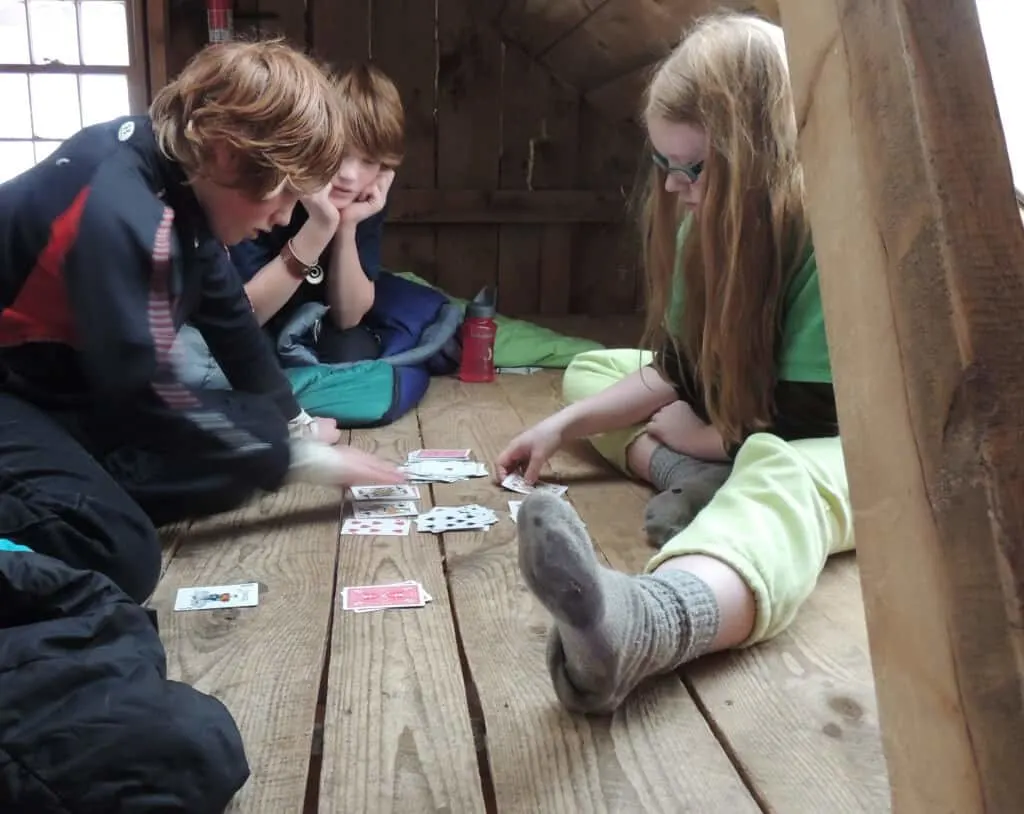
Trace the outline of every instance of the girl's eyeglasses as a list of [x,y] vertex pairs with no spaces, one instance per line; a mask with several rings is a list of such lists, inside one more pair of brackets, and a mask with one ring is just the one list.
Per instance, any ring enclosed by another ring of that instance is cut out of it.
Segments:
[[667,158],[656,151],[652,151],[652,160],[654,164],[665,172],[670,175],[684,175],[690,183],[695,183],[698,179],[704,167],[704,160],[687,165],[675,166],[670,164]]

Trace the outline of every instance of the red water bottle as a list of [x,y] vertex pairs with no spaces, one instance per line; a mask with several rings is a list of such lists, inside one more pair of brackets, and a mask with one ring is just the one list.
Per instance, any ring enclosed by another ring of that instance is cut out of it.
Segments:
[[465,316],[461,331],[462,347],[459,375],[460,380],[464,382],[490,382],[495,380],[494,351],[497,329],[497,324],[495,320],[496,310],[493,297],[485,286],[466,307]]

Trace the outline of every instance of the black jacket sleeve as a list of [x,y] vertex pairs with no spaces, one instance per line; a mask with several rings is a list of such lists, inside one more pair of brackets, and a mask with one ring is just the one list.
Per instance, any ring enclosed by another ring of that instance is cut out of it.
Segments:
[[[174,247],[173,212],[145,184],[140,177],[113,164],[113,169],[102,168],[78,197],[77,230],[62,267],[71,307],[80,362],[94,398],[112,415],[121,410],[154,410],[167,420],[178,420],[232,448],[243,450],[255,443],[248,433],[239,432],[229,416],[205,406],[201,394],[187,388],[176,377],[172,354],[176,331],[172,307],[171,254]],[[279,403],[294,402],[286,380],[276,364],[268,378],[279,382]],[[248,315],[254,334],[260,335],[253,316]],[[262,392],[273,393],[270,383]],[[263,345],[267,360],[274,361]]]
[[90,389],[107,402],[126,402],[149,392],[160,376],[161,354],[168,354],[175,334],[169,308],[168,269],[170,221],[161,202],[140,184],[116,181],[102,174],[80,194],[74,205],[81,208],[76,235],[65,259],[63,272],[75,324],[76,344]]
[[268,395],[272,397],[286,419],[290,420],[299,414],[300,408],[279,365],[269,340],[254,316],[240,277],[227,251],[217,248],[218,256],[203,264],[206,271],[203,282],[203,295],[197,311],[191,316],[191,321],[203,336],[213,355],[235,390]]

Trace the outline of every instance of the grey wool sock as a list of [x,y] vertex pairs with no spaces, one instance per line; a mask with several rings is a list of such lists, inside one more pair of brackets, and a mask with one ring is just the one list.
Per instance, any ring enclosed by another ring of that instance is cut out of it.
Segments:
[[567,502],[551,495],[535,493],[525,499],[518,514],[519,564],[526,584],[555,619],[548,643],[548,666],[557,695],[566,708],[579,712],[612,712],[642,680],[671,670],[705,653],[719,630],[719,609],[710,588],[695,575],[681,571],[632,576],[602,567],[579,517]]
[[705,461],[681,454],[664,445],[659,445],[651,456],[650,469],[652,483],[659,492],[649,502],[645,511],[644,526],[649,541],[656,546],[661,546],[690,523],[699,511],[704,508],[728,477],[732,468],[731,463]]

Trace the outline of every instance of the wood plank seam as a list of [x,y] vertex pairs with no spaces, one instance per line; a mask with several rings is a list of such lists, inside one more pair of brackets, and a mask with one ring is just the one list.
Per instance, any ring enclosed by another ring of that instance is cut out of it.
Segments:
[[[485,814],[498,814],[497,804],[487,742],[486,722],[478,689],[469,663],[461,630],[458,607],[451,583],[445,535],[441,533],[438,537],[438,546],[446,593],[447,593],[458,657],[465,690],[466,701],[473,736],[482,793],[485,806]],[[417,429],[421,440],[425,438],[421,415],[417,409],[416,414]],[[439,505],[433,483],[429,487],[433,506]]]
[[675,672],[683,684],[703,718],[744,786],[757,806],[766,814],[771,814],[771,806],[763,793],[757,786],[750,772],[737,751],[725,730],[716,720],[713,712],[705,702],[695,684],[687,673],[687,665],[681,665]]
[[498,814],[496,796],[491,768],[487,736],[487,727],[479,692],[468,659],[459,621],[459,613],[449,576],[447,557],[444,543],[445,535],[441,534],[439,538],[442,566],[445,577],[445,588],[448,596],[460,666],[478,765],[478,770],[486,814]]
[[542,60],[553,49],[587,23],[593,15],[606,5],[610,0],[604,0],[587,13],[587,14],[573,25],[562,32],[550,43],[542,47],[538,52],[536,58]]
[[[336,541],[335,557],[332,569],[332,597],[325,636],[324,653],[314,716],[314,726],[310,746],[310,757],[308,762],[306,792],[304,807],[304,814],[316,814],[319,810],[319,795],[324,753],[324,729],[326,714],[326,705],[329,682],[332,641],[336,606],[339,595],[338,573],[340,558],[341,539],[340,528],[348,500],[347,496],[342,499],[339,514],[339,525]],[[350,431],[343,440],[349,444],[351,434]]]

